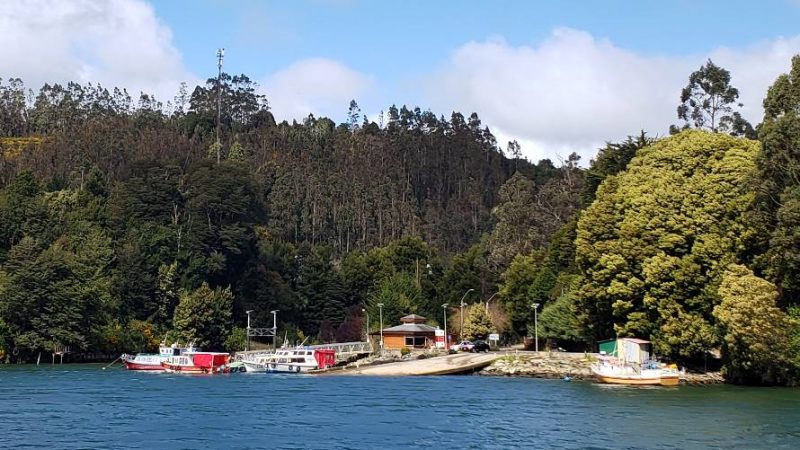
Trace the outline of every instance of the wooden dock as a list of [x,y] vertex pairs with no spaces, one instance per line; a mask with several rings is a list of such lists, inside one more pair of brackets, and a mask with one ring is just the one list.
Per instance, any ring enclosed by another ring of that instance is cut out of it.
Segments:
[[334,372],[330,374],[353,375],[386,376],[414,376],[437,375],[446,375],[464,373],[476,371],[488,366],[501,355],[490,353],[477,354],[469,353],[461,353],[459,354],[449,355],[425,359],[413,360],[354,368]]

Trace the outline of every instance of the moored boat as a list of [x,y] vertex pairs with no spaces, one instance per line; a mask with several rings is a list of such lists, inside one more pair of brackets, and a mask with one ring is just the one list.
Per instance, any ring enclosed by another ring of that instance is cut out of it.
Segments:
[[600,382],[612,384],[639,385],[651,385],[674,386],[680,384],[680,373],[674,369],[662,367],[657,362],[651,362],[638,367],[632,364],[622,363],[615,358],[601,358],[597,364],[593,365],[591,369],[593,373]]
[[200,350],[192,344],[184,347],[174,342],[171,346],[163,345],[159,346],[159,354],[147,353],[138,353],[135,355],[122,355],[121,359],[127,369],[132,370],[162,371],[164,369],[161,363],[171,357],[183,355],[188,352],[195,352]]
[[244,360],[243,362],[248,372],[293,373],[301,373],[313,370],[329,368],[335,365],[335,350],[331,349],[323,349],[308,347],[298,347],[294,348],[282,348],[277,350],[276,353],[258,357],[252,360]]
[[[601,343],[601,355],[596,363],[590,369],[599,382],[612,384],[635,385],[652,385],[675,386],[680,384],[681,374],[676,367],[668,366],[650,359],[650,342],[645,340],[632,338],[622,338]],[[603,350],[604,346],[608,351]]]
[[179,356],[172,356],[161,362],[162,367],[166,372],[173,373],[206,374],[227,373],[229,370],[229,361],[230,357],[229,353],[207,352],[189,352]]

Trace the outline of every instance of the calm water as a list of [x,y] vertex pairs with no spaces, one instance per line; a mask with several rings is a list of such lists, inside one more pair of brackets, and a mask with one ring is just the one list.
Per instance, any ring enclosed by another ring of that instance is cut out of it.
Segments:
[[800,448],[800,390],[720,386],[665,388],[617,388],[585,382],[469,376],[403,378],[324,377],[245,374],[197,376],[139,373],[115,369],[103,371],[96,365],[0,367],[0,448],[292,448],[418,448],[441,449],[464,448],[722,448],[727,449]]

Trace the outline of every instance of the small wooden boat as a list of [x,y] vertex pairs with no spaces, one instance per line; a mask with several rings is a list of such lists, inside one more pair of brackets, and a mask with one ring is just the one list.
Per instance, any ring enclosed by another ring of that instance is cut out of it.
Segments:
[[229,353],[205,352],[192,352],[177,356],[171,357],[161,363],[162,366],[166,372],[173,373],[206,374],[226,373],[230,370],[228,365],[230,357]]

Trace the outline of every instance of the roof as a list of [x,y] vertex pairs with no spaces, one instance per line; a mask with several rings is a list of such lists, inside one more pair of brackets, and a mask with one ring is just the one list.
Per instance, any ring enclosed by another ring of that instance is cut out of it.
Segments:
[[412,314],[405,316],[400,319],[402,323],[409,323],[422,324],[426,322],[428,320],[424,317],[416,314]]
[[607,343],[611,342],[614,342],[618,340],[622,340],[631,342],[639,344],[649,344],[652,342],[639,338],[624,337],[622,338],[615,338],[604,340],[599,341],[596,343],[601,344]]
[[[400,325],[384,329],[383,330],[384,333],[390,332],[405,333],[435,333],[436,328],[430,326],[425,324],[411,323],[405,323]],[[380,330],[369,333],[371,334],[379,334]]]

